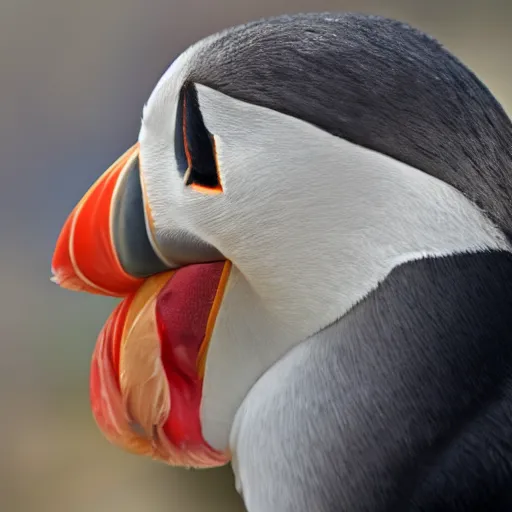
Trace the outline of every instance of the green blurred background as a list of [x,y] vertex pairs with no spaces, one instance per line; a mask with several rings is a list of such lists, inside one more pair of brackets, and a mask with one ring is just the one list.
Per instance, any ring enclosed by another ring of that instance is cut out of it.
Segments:
[[157,79],[177,54],[198,39],[227,26],[268,15],[309,10],[353,10],[377,13],[409,21],[439,38],[479,74],[510,113],[512,109],[512,31],[512,3],[508,0],[361,0],[357,1],[287,0],[103,0],[0,0],[0,326],[0,512],[68,512],[138,511],[159,512],[244,510],[234,490],[230,468],[208,471],[177,470],[124,453],[108,444],[100,435],[90,415],[88,397],[89,360],[96,336],[112,307],[113,301],[62,291],[49,282],[50,262],[54,241],[67,214],[97,176],[136,140],[142,107]]

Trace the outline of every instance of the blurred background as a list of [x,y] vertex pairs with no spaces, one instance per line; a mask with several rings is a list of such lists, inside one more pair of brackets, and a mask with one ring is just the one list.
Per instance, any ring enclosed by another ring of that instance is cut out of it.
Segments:
[[265,0],[254,2],[235,0],[0,0],[0,463],[0,512],[98,512],[120,510],[125,512],[236,511],[244,510],[233,488],[231,469],[200,471],[177,470],[124,453],[106,443],[96,428],[89,411],[88,390],[89,361],[97,334],[112,308],[113,301],[64,291],[49,282],[52,247],[68,213],[94,180],[137,138],[142,106],[161,74],[180,52],[198,39],[227,26],[270,15],[315,10],[354,10],[382,14],[408,21],[434,35],[475,70],[508,110],[512,111],[512,68],[509,60],[512,49],[512,2],[501,0]]

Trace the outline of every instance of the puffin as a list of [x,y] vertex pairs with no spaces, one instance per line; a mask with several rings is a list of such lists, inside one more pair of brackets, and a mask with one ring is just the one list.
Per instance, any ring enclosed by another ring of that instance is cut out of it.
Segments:
[[159,79],[144,107],[138,141],[91,186],[64,223],[52,259],[53,280],[65,289],[121,298],[99,335],[91,360],[90,403],[97,425],[109,441],[129,451],[175,466],[209,468],[232,463],[236,487],[249,512],[349,512],[512,511],[512,122],[483,81],[435,39],[402,21],[358,13],[305,13],[258,20],[204,38],[181,53]]

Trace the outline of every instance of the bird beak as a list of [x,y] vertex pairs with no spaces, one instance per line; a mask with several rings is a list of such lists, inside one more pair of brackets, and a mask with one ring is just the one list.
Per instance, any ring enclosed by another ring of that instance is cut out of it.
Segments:
[[69,215],[58,238],[52,261],[53,280],[63,288],[97,294],[124,298],[111,315],[100,334],[93,354],[90,381],[91,406],[99,428],[110,441],[134,453],[151,456],[172,465],[210,467],[226,464],[230,454],[216,452],[203,440],[200,418],[200,407],[208,346],[232,264],[225,260],[179,266],[164,262],[154,236],[154,226],[139,169],[139,147],[137,143],[117,160],[93,185]]
[[169,269],[167,265],[159,258],[151,235],[152,231],[151,219],[148,213],[139,171],[139,145],[135,144],[118,159],[92,186],[76,206],[67,219],[58,238],[52,261],[53,281],[67,289],[102,295],[121,297],[135,291],[142,285],[144,278]]
[[214,322],[221,302],[231,267],[230,261],[184,266],[176,271],[165,272],[148,278],[137,292],[128,295],[111,314],[99,336],[92,360],[90,383],[91,406],[96,423],[109,441],[132,453],[149,456],[174,466],[212,467],[226,464],[230,454],[216,452],[205,441],[201,433],[200,410],[205,358]]

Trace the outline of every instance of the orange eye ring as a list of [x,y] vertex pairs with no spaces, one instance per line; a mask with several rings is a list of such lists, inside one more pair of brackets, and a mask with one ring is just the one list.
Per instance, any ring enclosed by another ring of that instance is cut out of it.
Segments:
[[182,173],[185,186],[189,187],[199,192],[209,194],[218,194],[224,192],[221,180],[215,137],[207,129],[204,123],[197,96],[197,92],[193,84],[186,84],[182,90],[178,110],[176,130],[182,136],[176,137],[175,144],[176,156],[180,173]]

